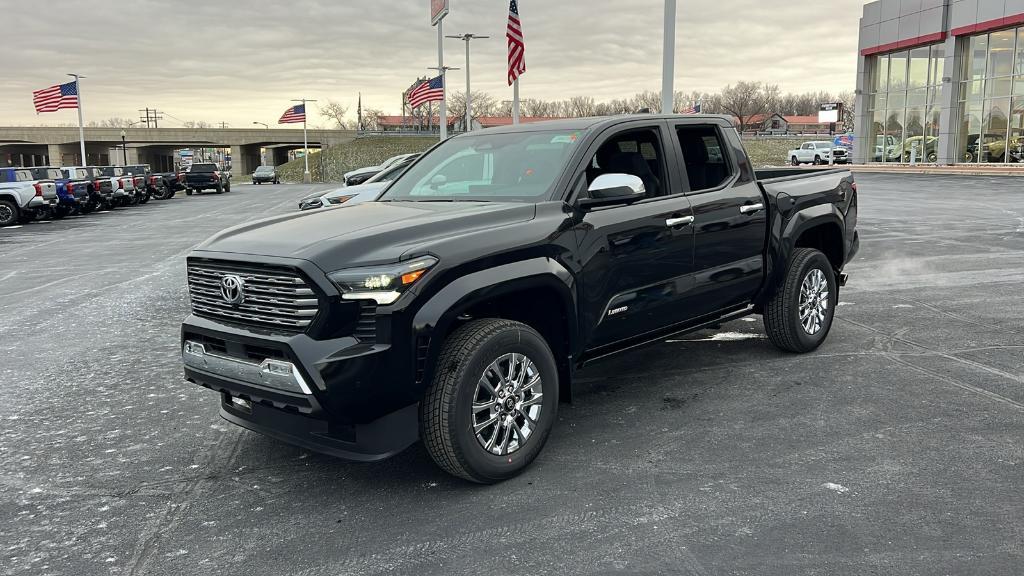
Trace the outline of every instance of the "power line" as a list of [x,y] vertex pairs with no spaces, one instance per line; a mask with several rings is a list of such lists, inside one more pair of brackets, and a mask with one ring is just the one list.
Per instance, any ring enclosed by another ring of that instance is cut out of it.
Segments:
[[159,120],[163,120],[163,113],[154,108],[153,109],[147,108],[138,110],[140,113],[140,123],[145,123],[147,128],[158,128]]

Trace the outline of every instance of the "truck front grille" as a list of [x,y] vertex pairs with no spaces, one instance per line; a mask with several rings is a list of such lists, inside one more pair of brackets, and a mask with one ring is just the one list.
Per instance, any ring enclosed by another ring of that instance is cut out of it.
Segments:
[[[319,301],[316,294],[310,286],[295,270],[285,267],[277,267],[221,261],[189,261],[187,268],[189,291],[193,314],[197,316],[225,322],[295,333],[305,331],[315,319],[319,309]],[[222,292],[222,280],[228,276],[237,276],[241,281],[242,301],[232,304]]]

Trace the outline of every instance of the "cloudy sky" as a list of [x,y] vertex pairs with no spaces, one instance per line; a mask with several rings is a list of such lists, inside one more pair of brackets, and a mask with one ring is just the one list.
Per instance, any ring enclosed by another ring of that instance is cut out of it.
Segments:
[[[292,98],[332,99],[350,105],[354,117],[357,92],[362,92],[364,106],[399,114],[401,90],[437,63],[436,32],[429,24],[429,0],[217,0],[184,3],[150,0],[50,0],[44,4],[0,0],[4,23],[0,44],[0,125],[76,123],[74,110],[35,116],[30,91],[64,81],[66,71],[88,75],[82,86],[87,121],[119,117],[138,118],[138,108],[153,107],[165,112],[167,127],[191,120],[251,128],[253,120],[274,124]],[[715,90],[738,79],[777,82],[783,91],[852,90],[856,64],[857,26],[864,0],[798,1],[763,0],[679,0],[675,82],[677,90]],[[606,100],[660,87],[662,0],[520,0],[528,70],[521,82],[522,98],[560,99],[583,94]],[[444,23],[445,34],[472,32],[492,37],[473,42],[473,90],[485,90],[499,100],[512,98],[506,83],[504,30],[508,0],[451,0],[451,13]],[[464,43],[446,39],[446,65],[464,67]],[[464,89],[464,72],[450,72],[449,83],[453,89]]]

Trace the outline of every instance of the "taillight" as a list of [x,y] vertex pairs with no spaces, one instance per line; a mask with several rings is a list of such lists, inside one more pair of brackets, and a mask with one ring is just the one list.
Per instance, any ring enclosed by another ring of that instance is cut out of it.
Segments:
[[123,178],[119,178],[118,181],[118,185],[119,189],[124,189],[124,182]]
[[35,183],[34,186],[35,192],[35,196],[43,196],[43,194],[42,185],[39,183]]
[[177,173],[176,178],[178,182],[181,182],[183,178],[183,173]]
[[101,181],[96,179],[93,183],[94,189],[97,193],[101,191]]
[[213,171],[213,180],[215,181],[219,181],[220,177],[219,173],[215,171],[214,173]]

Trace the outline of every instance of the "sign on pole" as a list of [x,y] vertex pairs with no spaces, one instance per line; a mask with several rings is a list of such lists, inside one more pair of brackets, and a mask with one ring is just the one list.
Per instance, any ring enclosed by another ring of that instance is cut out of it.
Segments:
[[840,121],[839,117],[842,104],[840,103],[824,103],[820,105],[818,117],[819,123],[836,123]]
[[449,0],[431,0],[431,25],[435,26],[449,13]]

